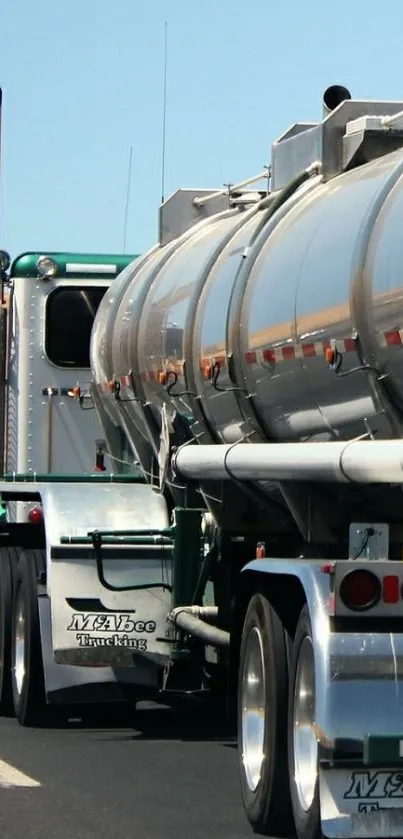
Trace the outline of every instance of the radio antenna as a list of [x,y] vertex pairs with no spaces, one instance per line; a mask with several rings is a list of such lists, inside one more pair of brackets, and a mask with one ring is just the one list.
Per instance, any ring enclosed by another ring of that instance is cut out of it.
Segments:
[[126,254],[126,241],[127,235],[128,215],[130,198],[131,184],[132,158],[133,151],[133,147],[130,147],[129,157],[128,174],[127,183],[126,198],[124,219],[123,242],[123,254]]
[[161,203],[164,204],[165,192],[165,157],[166,135],[166,113],[167,91],[167,58],[168,36],[168,25],[165,21],[164,44],[164,64],[163,87],[163,109],[162,132],[162,160],[161,183]]
[[[3,198],[1,189],[2,173],[2,90],[0,86],[0,222],[2,222],[3,208]],[[3,243],[2,240],[2,230],[0,225],[0,248]]]

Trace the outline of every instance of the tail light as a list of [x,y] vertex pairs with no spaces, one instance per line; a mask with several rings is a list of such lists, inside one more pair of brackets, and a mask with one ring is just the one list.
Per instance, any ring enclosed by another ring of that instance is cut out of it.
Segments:
[[29,522],[33,524],[37,524],[41,523],[43,518],[42,511],[39,507],[33,507],[28,513],[28,518]]
[[380,581],[376,575],[372,572],[364,569],[357,569],[347,574],[342,580],[340,584],[339,594],[342,601],[347,608],[353,611],[365,611],[373,607],[379,602],[382,592],[382,586]]

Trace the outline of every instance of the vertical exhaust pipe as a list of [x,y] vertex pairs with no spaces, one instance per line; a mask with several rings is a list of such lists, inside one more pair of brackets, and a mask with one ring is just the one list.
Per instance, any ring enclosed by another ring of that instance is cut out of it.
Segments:
[[326,89],[323,98],[323,119],[325,119],[329,114],[343,102],[347,100],[351,100],[351,93],[346,87],[339,85],[332,85]]

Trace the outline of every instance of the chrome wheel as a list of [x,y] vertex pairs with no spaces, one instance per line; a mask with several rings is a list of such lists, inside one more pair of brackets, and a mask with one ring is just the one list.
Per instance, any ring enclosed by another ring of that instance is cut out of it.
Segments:
[[241,695],[242,709],[241,723],[242,733],[242,757],[247,784],[251,792],[255,791],[261,778],[261,770],[264,757],[265,711],[265,673],[263,643],[259,629],[255,625],[251,630],[247,640],[242,677],[242,691]]
[[296,787],[301,807],[306,813],[310,808],[314,800],[317,778],[318,746],[315,730],[315,681],[313,648],[311,640],[307,635],[303,640],[300,648],[295,685],[293,715],[293,739],[295,778]]
[[14,661],[13,665],[14,679],[18,694],[21,695],[25,676],[25,637],[26,627],[24,609],[24,603],[21,590],[18,595],[16,607],[15,626],[14,653]]

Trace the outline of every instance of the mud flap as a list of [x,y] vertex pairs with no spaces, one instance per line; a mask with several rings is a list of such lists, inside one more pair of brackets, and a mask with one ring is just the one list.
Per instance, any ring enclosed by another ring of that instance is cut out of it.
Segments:
[[361,767],[333,769],[320,769],[320,780],[321,821],[323,834],[330,839],[342,837],[401,837],[403,833],[403,772],[398,768],[389,768],[370,767],[365,765]]
[[161,665],[168,659],[170,627],[166,619],[171,607],[171,576],[172,554],[161,546],[105,546],[102,551],[102,573],[108,586],[132,588],[124,591],[111,590],[102,584],[92,546],[52,546],[51,553],[51,607],[53,651],[56,663],[86,666],[136,666],[140,656]]
[[48,597],[42,595],[38,600],[46,699],[49,704],[77,704],[125,701],[134,702],[143,698],[154,698],[159,689],[160,679],[159,668],[151,662],[143,659],[138,660],[135,667],[101,667],[88,667],[57,664],[54,659],[52,643],[51,604]]

